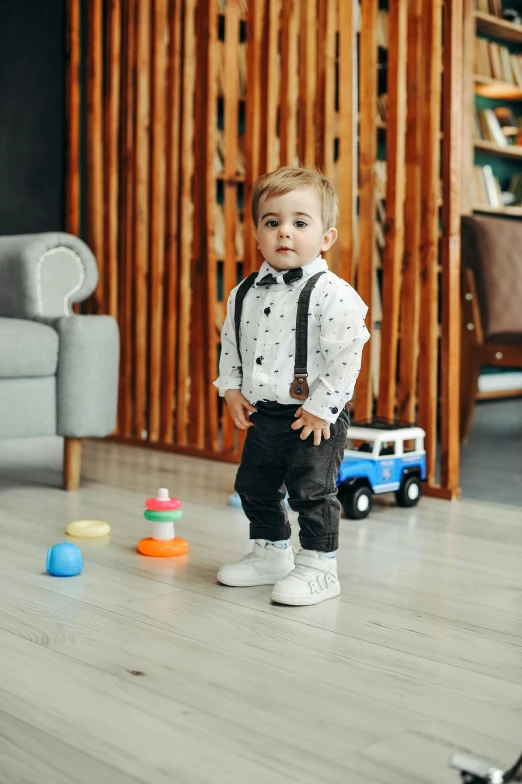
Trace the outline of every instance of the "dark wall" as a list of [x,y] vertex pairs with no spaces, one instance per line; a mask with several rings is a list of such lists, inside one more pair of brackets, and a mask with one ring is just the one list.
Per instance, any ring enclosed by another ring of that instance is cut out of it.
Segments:
[[64,0],[0,0],[0,235],[64,229],[64,219],[65,125],[64,121],[65,39]]

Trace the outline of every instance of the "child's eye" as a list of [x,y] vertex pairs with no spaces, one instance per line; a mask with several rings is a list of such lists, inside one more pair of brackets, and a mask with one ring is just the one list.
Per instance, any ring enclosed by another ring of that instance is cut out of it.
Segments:
[[301,220],[299,220],[295,222],[295,225],[297,228],[301,228],[306,227],[307,223]]
[[278,221],[274,219],[267,221],[266,226],[273,228],[278,226]]

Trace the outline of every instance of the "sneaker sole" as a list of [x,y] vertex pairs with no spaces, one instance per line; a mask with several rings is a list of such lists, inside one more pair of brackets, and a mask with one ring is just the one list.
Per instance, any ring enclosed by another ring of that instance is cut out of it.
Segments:
[[297,596],[280,594],[273,592],[270,599],[275,603],[293,606],[309,606],[317,604],[340,595],[340,584],[337,585],[325,590],[318,594],[313,594],[309,596]]
[[288,572],[283,574],[274,576],[269,578],[246,578],[242,580],[232,578],[228,579],[218,574],[217,579],[220,584],[229,587],[253,587],[267,585],[274,585],[287,577],[290,572]]

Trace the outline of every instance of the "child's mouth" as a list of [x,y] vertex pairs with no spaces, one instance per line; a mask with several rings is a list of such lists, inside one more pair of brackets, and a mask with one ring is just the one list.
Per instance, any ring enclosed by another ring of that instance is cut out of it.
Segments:
[[282,253],[288,253],[292,252],[292,249],[285,246],[281,246],[283,247],[277,248],[277,252]]

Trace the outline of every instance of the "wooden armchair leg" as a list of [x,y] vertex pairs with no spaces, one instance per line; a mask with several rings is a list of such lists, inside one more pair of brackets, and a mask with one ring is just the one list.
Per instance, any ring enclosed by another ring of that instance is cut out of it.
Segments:
[[63,475],[63,486],[65,490],[70,491],[79,489],[81,470],[82,444],[82,439],[65,437],[64,442]]
[[461,386],[460,393],[461,397],[460,408],[460,429],[461,441],[467,441],[472,420],[478,385],[478,381],[480,370],[480,364],[477,358],[469,352],[467,356],[463,356],[461,367]]

